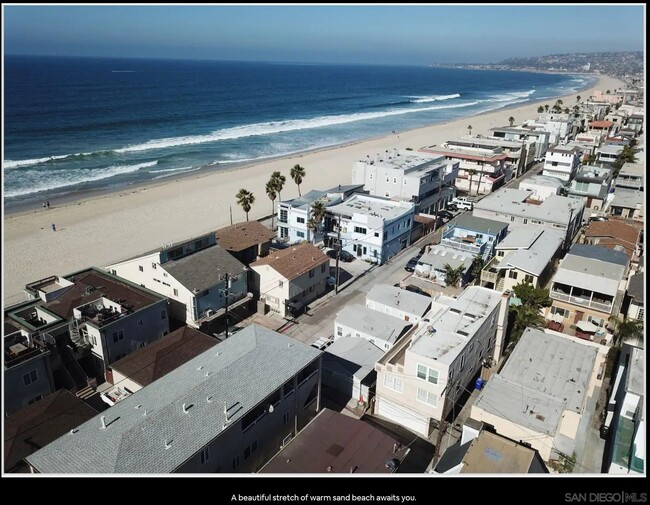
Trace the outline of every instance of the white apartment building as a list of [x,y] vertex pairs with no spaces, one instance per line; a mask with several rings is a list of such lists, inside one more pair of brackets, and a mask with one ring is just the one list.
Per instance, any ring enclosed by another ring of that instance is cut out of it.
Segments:
[[542,175],[556,178],[566,183],[573,179],[580,164],[582,156],[582,151],[576,147],[568,148],[561,146],[557,146],[547,152],[544,164]]
[[419,322],[422,318],[431,308],[432,300],[430,297],[415,293],[387,284],[375,284],[366,296],[366,307],[373,310],[413,323]]
[[505,140],[509,140],[522,142],[535,141],[535,148],[534,159],[539,160],[544,157],[549,145],[551,133],[543,130],[535,130],[534,128],[518,126],[506,127],[496,127],[489,130],[494,138],[504,138]]
[[564,185],[560,179],[543,175],[537,175],[524,179],[519,184],[519,190],[527,190],[532,192],[530,198],[541,202],[553,195],[559,195]]

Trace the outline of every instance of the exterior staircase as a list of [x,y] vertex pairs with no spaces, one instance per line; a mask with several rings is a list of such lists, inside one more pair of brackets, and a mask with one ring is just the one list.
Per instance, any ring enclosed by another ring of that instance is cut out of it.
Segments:
[[505,282],[505,277],[501,277],[498,281],[495,289],[497,290],[495,291],[503,291],[504,286]]
[[95,389],[90,386],[87,386],[83,388],[78,390],[75,394],[78,398],[83,400],[88,398],[95,394]]

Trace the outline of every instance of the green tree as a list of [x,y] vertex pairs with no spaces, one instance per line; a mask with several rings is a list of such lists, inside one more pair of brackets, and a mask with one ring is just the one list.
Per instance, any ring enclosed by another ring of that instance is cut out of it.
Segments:
[[480,280],[482,270],[485,266],[486,262],[483,256],[479,254],[475,256],[473,261],[471,273],[475,279]]
[[508,119],[510,126],[513,126],[515,119],[513,116],[510,116]]
[[574,113],[579,113],[580,109],[581,108],[577,105],[576,104],[573,108]]
[[592,154],[589,154],[585,159],[585,163],[589,165],[595,163],[596,159],[596,155]]
[[606,91],[606,94],[610,94],[610,90],[608,88]]
[[[469,175],[469,185],[468,194],[471,195],[472,190],[473,178],[475,174],[476,176],[477,171],[473,169],[468,169],[467,172]],[[477,196],[478,194],[478,188],[477,190]]]
[[444,281],[447,286],[451,286],[456,287],[464,274],[465,268],[462,264],[456,268],[453,268],[449,263],[443,264],[443,268],[445,275],[445,281]]
[[581,97],[582,96],[578,95],[576,97],[576,102],[580,102],[581,101]]
[[469,135],[471,135],[472,128],[471,124],[470,126],[469,124],[467,128],[469,132]]
[[540,105],[537,110],[538,113],[543,113],[545,110],[544,106]]
[[510,337],[510,343],[516,343],[526,328],[531,327],[537,328],[543,326],[545,321],[540,312],[543,308],[552,306],[552,301],[549,296],[549,289],[535,288],[531,283],[521,282],[513,287],[513,293],[522,303],[511,308],[514,314],[514,323]]
[[315,240],[316,234],[319,227],[319,223],[312,217],[307,222],[307,228],[311,231],[312,237],[311,241],[314,242]]
[[314,239],[317,231],[320,225],[323,220],[326,213],[326,206],[324,202],[320,200],[314,201],[311,206],[311,217],[309,221],[311,225],[308,222],[308,228],[313,231]]
[[615,329],[615,341],[617,344],[628,343],[636,345],[640,342],[643,342],[644,332],[643,321],[639,320],[627,319],[624,321],[618,321]]
[[556,106],[557,105],[561,107],[563,105],[563,101],[560,99],[559,98],[556,102]]
[[251,209],[251,207],[255,200],[253,193],[243,188],[239,190],[236,196],[237,202],[242,208],[246,214],[246,221],[250,220],[248,216]]
[[275,209],[274,202],[277,197],[277,192],[272,180],[269,180],[266,184],[266,193],[269,198],[272,202],[272,225],[271,229],[274,230],[274,223]]
[[630,146],[626,145],[618,156],[616,160],[613,164],[614,172],[614,177],[618,176],[618,174],[625,163],[634,163],[637,161],[636,154],[637,150]]
[[545,104],[544,107],[545,112],[548,112],[550,108],[548,104]]
[[564,109],[564,113],[569,114],[570,114],[571,111],[569,107],[567,107]]
[[271,181],[273,181],[273,185],[278,195],[279,200],[281,201],[281,192],[283,188],[287,178],[278,171],[276,171],[271,174]]
[[300,186],[305,176],[305,168],[297,164],[290,170],[290,175],[293,180],[298,186],[299,196],[301,196]]

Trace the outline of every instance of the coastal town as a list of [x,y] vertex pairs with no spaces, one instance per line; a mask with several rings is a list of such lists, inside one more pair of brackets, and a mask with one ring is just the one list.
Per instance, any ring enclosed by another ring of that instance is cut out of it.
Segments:
[[[5,283],[4,344],[5,472],[40,474],[170,474],[174,473],[347,474],[627,474],[645,474],[644,359],[645,88],[643,74],[631,72],[574,94],[438,126],[442,141],[425,131],[411,136],[401,132],[355,147],[355,159],[338,167],[334,181],[320,167],[340,165],[332,150],[278,161],[216,187],[195,179],[223,202],[218,219],[226,226],[209,227],[217,212],[192,212],[173,203],[186,182],[167,184],[157,198],[186,219],[186,236],[169,241],[164,217],[131,220],[114,210],[118,225],[144,237],[154,232],[157,248],[114,237],[110,258],[91,228],[106,238],[117,232],[102,224],[103,207],[87,223],[55,203],[25,218],[40,227],[41,243],[92,259],[63,272],[40,246],[30,249],[44,258],[27,265],[11,281],[34,275],[19,286]],[[7,231],[14,264],[26,231]],[[110,200],[135,201],[156,189],[147,187]],[[70,242],[65,232],[87,226]],[[143,203],[138,213],[155,216]]]

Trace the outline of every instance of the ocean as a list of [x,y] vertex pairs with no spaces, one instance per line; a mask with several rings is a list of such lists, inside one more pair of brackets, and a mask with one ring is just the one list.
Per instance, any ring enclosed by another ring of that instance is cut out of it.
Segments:
[[415,67],[126,59],[5,56],[4,143],[3,171],[5,208],[92,190],[117,188],[140,182],[155,181],[207,169],[217,170],[251,162],[389,134],[540,99],[571,93],[593,84],[589,76]]

